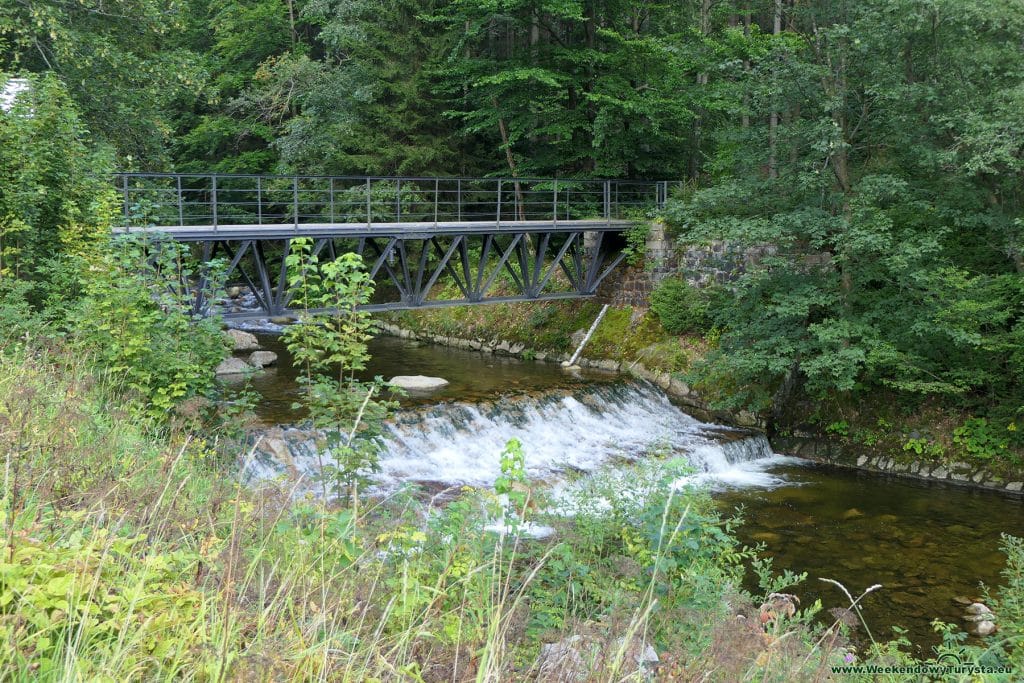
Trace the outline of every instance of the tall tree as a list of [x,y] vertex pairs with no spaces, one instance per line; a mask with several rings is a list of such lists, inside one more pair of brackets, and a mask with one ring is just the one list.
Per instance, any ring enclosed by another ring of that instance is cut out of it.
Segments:
[[124,164],[159,164],[166,159],[166,146],[171,128],[170,107],[177,102],[189,99],[205,77],[191,52],[179,46],[175,35],[184,28],[186,4],[181,0],[86,0],[43,2],[32,0],[15,0],[0,5],[0,72],[56,73],[67,86],[88,127],[96,135],[112,144],[121,153]]

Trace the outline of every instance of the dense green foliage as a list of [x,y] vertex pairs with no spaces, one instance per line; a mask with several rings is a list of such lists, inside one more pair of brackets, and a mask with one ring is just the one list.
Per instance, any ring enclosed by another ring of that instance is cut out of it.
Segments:
[[749,118],[719,126],[709,179],[670,207],[669,215],[682,241],[725,239],[744,245],[773,244],[778,251],[738,281],[733,302],[714,311],[724,331],[719,351],[696,371],[709,386],[726,387],[724,402],[762,409],[802,394],[817,402],[842,398],[850,404],[881,390],[912,408],[932,400],[987,417],[1001,440],[1021,446],[1019,425],[1024,391],[1024,275],[1020,250],[1024,143],[1019,122],[1024,63],[1018,40],[1024,16],[1005,3],[885,1],[831,4],[815,3],[785,10],[785,39],[773,40],[750,66],[765,86],[749,98]]
[[[58,79],[51,75],[31,80],[27,96],[19,97],[10,112],[0,112],[0,320],[0,344],[7,346],[48,337],[59,339],[115,376],[144,402],[140,407],[153,416],[166,416],[169,410],[186,399],[214,394],[213,371],[227,350],[216,318],[195,319],[186,283],[198,280],[189,250],[177,244],[128,238],[113,239],[109,233],[114,194],[101,175],[109,169],[109,154],[91,138],[81,121],[74,102]],[[217,280],[213,263],[200,286],[212,292]]]
[[334,464],[323,466],[329,470],[325,489],[336,494],[349,493],[354,504],[357,500],[357,484],[376,468],[379,445],[377,438],[382,420],[393,403],[379,398],[385,386],[380,376],[372,382],[357,381],[354,373],[365,368],[369,357],[367,346],[373,325],[368,313],[356,308],[369,301],[374,285],[363,269],[362,259],[356,254],[348,253],[335,260],[320,263],[309,239],[297,239],[292,242],[293,249],[286,259],[289,285],[293,294],[293,305],[306,311],[299,322],[286,328],[282,337],[296,365],[303,370],[299,380],[303,387],[302,406],[308,410],[311,423],[327,433],[327,444]]
[[650,296],[650,308],[655,312],[666,331],[675,334],[698,333],[705,331],[708,317],[708,301],[706,296],[681,278],[666,278],[660,282]]
[[187,248],[176,243],[148,244],[132,236],[112,240],[107,250],[84,262],[76,276],[81,296],[61,299],[48,311],[57,316],[70,344],[96,362],[98,366],[122,378],[126,386],[146,399],[148,413],[160,417],[186,398],[211,396],[216,392],[212,369],[224,358],[228,345],[216,317],[198,318],[192,315],[190,292],[180,284],[197,275],[188,265]]
[[[98,175],[109,169],[109,155],[93,146],[75,105],[62,82],[51,74],[30,79],[30,88],[14,102],[10,112],[0,113],[0,276],[12,276],[38,283],[48,279],[48,272],[63,255],[80,255],[104,239],[111,211],[113,191]],[[44,289],[37,292],[38,298],[46,295]]]

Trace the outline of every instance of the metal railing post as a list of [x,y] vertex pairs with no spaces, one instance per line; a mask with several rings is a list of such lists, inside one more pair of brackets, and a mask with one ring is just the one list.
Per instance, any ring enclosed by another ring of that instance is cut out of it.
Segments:
[[368,177],[366,180],[366,220],[368,229],[372,224],[371,203],[371,179]]
[[128,175],[124,174],[122,177],[123,202],[123,206],[125,225],[125,229],[130,232],[129,205]]
[[217,175],[215,174],[211,176],[211,211],[214,230],[216,232],[218,228],[218,215],[217,202],[218,200]]
[[461,191],[462,187],[462,183],[461,179],[457,179],[457,191],[456,189],[457,196],[456,200],[457,206],[457,221],[461,223],[462,217],[462,195]]
[[257,176],[256,180],[257,182],[257,211],[258,225],[262,225],[262,176]]
[[294,227],[296,231],[298,230],[299,220],[298,186],[298,178],[296,175],[293,179],[293,207]]
[[396,222],[401,222],[401,179],[396,179]]
[[434,223],[436,227],[438,220],[438,215],[439,193],[439,179],[435,176],[434,183]]
[[501,206],[502,180],[498,180],[497,189],[497,196],[496,219],[496,227],[500,228],[501,220]]
[[329,201],[330,207],[329,211],[330,217],[330,223],[334,225],[335,219],[335,206],[334,183],[334,179],[332,176],[329,180]]
[[558,215],[558,190],[557,179],[554,179],[553,184],[553,209],[552,213],[554,225],[557,225]]
[[604,199],[604,217],[606,221],[606,225],[610,227],[611,213],[611,181],[606,179],[603,183]]
[[177,202],[179,221],[179,226],[184,226],[183,211],[183,193],[181,179],[181,175],[175,175],[176,180]]

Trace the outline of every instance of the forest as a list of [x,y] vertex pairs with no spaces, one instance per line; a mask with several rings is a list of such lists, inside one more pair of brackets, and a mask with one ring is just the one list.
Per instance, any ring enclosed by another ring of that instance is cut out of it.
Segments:
[[[1024,391],[1024,278],[1024,117],[1024,13],[1016,0],[871,0],[867,2],[469,2],[287,0],[132,2],[14,2],[0,13],[0,69],[13,74],[48,74],[81,121],[76,133],[89,143],[78,173],[94,176],[110,169],[184,172],[639,178],[678,181],[666,217],[680,241],[722,240],[775,246],[774,258],[727,297],[712,302],[723,349],[701,371],[713,386],[729,386],[721,402],[760,409],[785,404],[793,391],[819,402],[884,390],[914,409],[933,402],[966,411],[968,438],[990,457],[1021,445],[1017,427]],[[23,170],[8,162],[0,202],[16,221],[37,201],[21,201],[46,164]]]
[[[890,569],[925,547],[945,558],[976,540],[1000,558],[1002,585],[950,597],[990,628],[987,638],[935,613],[924,646],[867,619],[860,603],[913,588],[911,580],[840,588],[839,608],[826,609],[805,572],[772,566],[764,545],[785,535],[777,524],[741,541],[742,520],[701,487],[679,487],[694,465],[654,445],[631,477],[603,469],[561,500],[528,476],[537,454],[512,437],[494,455],[496,479],[440,502],[418,490],[371,497],[389,419],[401,403],[381,377],[362,381],[377,320],[360,310],[376,287],[354,255],[319,263],[307,242],[280,261],[297,306],[334,312],[285,327],[280,341],[297,369],[297,405],[338,456],[317,475],[320,493],[297,494],[297,480],[244,486],[240,475],[267,436],[251,412],[262,397],[214,376],[233,348],[217,317],[196,318],[175,288],[201,279],[189,249],[110,237],[122,200],[110,180],[115,172],[660,180],[672,188],[665,206],[640,217],[624,240],[634,249],[656,223],[676,248],[717,244],[756,248],[763,257],[725,283],[695,288],[681,270],[657,284],[641,307],[612,309],[590,349],[622,370],[642,362],[705,397],[714,415],[752,414],[773,441],[797,435],[943,470],[965,462],[978,485],[1018,493],[1024,481],[1024,4],[1017,0],[93,0],[5,0],[0,6],[0,85],[20,83],[20,95],[0,101],[0,335],[0,678],[7,680],[557,680],[543,657],[569,641],[589,647],[591,675],[563,680],[918,680],[898,672],[837,674],[837,665],[937,666],[954,658],[974,671],[936,674],[936,680],[1011,680],[1024,664],[1024,549],[1008,512],[995,540],[945,519],[949,549],[918,528],[850,541],[851,552],[876,563],[888,547]],[[387,318],[432,337],[483,336],[512,341],[525,361],[569,351],[573,332],[592,323],[599,305],[589,302],[463,307]],[[858,501],[821,526],[897,523]],[[919,574],[921,594],[952,588]],[[771,514],[803,524],[788,501]]]

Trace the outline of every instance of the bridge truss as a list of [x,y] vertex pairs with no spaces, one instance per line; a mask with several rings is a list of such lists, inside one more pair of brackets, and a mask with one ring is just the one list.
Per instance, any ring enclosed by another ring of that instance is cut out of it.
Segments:
[[[643,212],[661,207],[669,190],[667,182],[436,178],[356,178],[124,173],[115,176],[123,198],[123,222],[114,232],[153,234],[194,245],[204,267],[216,258],[227,262],[226,279],[249,289],[257,303],[257,310],[225,311],[225,318],[247,318],[285,315],[290,312],[285,262],[296,238],[309,238],[320,262],[350,251],[361,254],[379,293],[366,310],[388,310],[501,302],[564,299],[593,296],[601,283],[622,261],[621,238],[613,237],[645,217]],[[193,305],[198,314],[213,310],[198,286]]]

